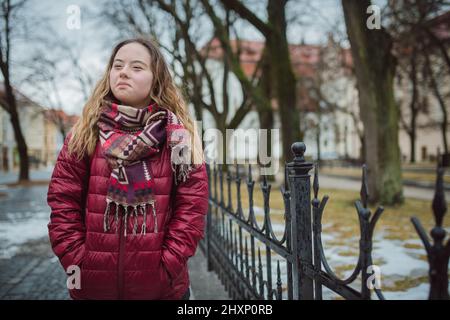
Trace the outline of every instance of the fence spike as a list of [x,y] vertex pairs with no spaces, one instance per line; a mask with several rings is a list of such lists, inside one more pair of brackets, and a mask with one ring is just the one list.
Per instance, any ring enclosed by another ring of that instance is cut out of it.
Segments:
[[238,265],[239,255],[238,245],[237,240],[237,233],[235,228],[234,231],[234,239],[235,255],[235,262],[236,266]]
[[245,236],[245,242],[244,246],[246,247],[244,247],[245,253],[245,258],[246,274],[246,278],[249,279],[249,267],[250,267],[248,263],[248,238],[249,237]]
[[261,257],[260,252],[260,248],[258,245],[258,260],[260,266],[261,264]]
[[314,198],[317,199],[318,197],[319,184],[318,177],[318,163],[315,163],[314,172],[314,179],[313,184]]
[[435,188],[435,192],[432,204],[433,213],[435,218],[436,226],[442,227],[443,218],[447,210],[447,205],[446,205],[443,181],[444,168],[438,165],[437,170],[437,175]]
[[220,200],[220,204],[222,207],[224,203],[223,198],[224,200],[223,183],[223,166],[222,164],[218,164],[219,186]]
[[258,245],[258,261],[259,267],[258,265],[259,280],[260,294],[262,298],[264,295],[263,277],[263,270],[261,256],[260,252],[260,248]]
[[266,186],[267,186],[267,180],[266,171],[264,167],[262,171],[263,173],[263,185]]
[[231,190],[231,183],[232,177],[229,169],[228,167],[227,174],[227,199],[227,209],[231,211],[233,211],[232,203]]
[[278,259],[277,262],[277,300],[282,300],[282,282],[281,277],[280,264]]
[[369,195],[367,183],[367,168],[365,163],[362,167],[362,182],[361,186],[360,195],[362,202],[364,208],[367,208],[367,204]]

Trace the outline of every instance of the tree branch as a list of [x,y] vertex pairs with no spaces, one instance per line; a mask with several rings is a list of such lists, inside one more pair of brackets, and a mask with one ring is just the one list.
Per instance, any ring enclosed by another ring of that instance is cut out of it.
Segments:
[[268,24],[264,22],[260,19],[249,9],[239,0],[219,0],[226,9],[235,11],[242,18],[246,20],[250,23],[256,28],[267,38],[272,31],[272,28]]

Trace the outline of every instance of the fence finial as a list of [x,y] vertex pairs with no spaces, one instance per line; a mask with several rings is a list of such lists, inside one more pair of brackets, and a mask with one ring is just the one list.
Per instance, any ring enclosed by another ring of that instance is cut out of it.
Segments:
[[315,163],[314,170],[314,177],[313,184],[314,198],[317,199],[318,195],[319,186],[318,175],[318,165],[319,164]]
[[293,163],[294,162],[305,162],[304,155],[304,154],[306,150],[306,145],[302,142],[296,142],[292,144],[291,149],[291,150],[294,155]]

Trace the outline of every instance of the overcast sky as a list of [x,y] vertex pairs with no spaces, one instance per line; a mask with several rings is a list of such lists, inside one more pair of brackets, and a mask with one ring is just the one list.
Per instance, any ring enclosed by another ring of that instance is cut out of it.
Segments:
[[[114,45],[114,39],[118,36],[118,31],[106,24],[99,24],[97,19],[92,13],[102,9],[107,5],[106,1],[66,0],[59,1],[53,0],[30,0],[26,14],[30,21],[38,21],[29,28],[39,29],[41,24],[48,24],[58,36],[63,38],[79,52],[80,64],[98,79],[105,68],[110,51]],[[287,15],[291,18],[300,17],[294,27],[288,28],[288,38],[291,43],[299,43],[303,41],[308,44],[316,44],[324,41],[328,32],[340,24],[341,32],[345,32],[342,19],[342,9],[338,0],[317,0],[313,1],[297,0],[291,0],[288,7],[289,11]],[[73,83],[74,74],[67,70],[64,77],[58,82],[63,102],[63,109],[69,113],[79,114],[85,101],[81,92],[74,87]],[[16,44],[13,53],[19,60],[26,59],[31,56],[34,47],[43,47],[32,43],[26,42]],[[242,23],[239,30],[240,38],[251,39],[262,39],[261,35],[246,23]],[[67,24],[72,14],[66,10],[74,6],[80,9],[80,29],[69,28]],[[21,90],[42,105],[46,104],[30,85],[15,83]],[[249,0],[257,15],[265,20],[265,1],[259,1]],[[53,47],[44,48],[44,54],[48,59],[52,59]],[[15,76],[16,81],[20,81],[20,76]]]

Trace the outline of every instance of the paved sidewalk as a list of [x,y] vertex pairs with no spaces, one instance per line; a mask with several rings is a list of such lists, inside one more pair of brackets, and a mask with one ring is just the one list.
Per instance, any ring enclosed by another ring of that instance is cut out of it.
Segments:
[[62,300],[70,299],[66,286],[66,276],[59,262],[52,254],[48,240],[43,239],[28,242],[21,246],[20,251],[13,257],[9,259],[0,259],[0,300],[45,300],[49,299]]
[[[59,262],[52,252],[47,238],[43,238],[38,240],[30,241],[22,245],[16,255],[9,259],[4,258],[0,259],[0,300],[66,300],[70,298],[66,288],[66,276]],[[200,249],[198,249],[195,256],[188,261],[191,284],[191,300],[225,300],[229,298],[224,288],[215,273],[206,271],[206,260]]]
[[198,247],[195,255],[188,260],[188,264],[191,284],[191,299],[196,300],[231,300],[221,282],[215,272],[207,272],[207,263],[206,258],[200,248]]

